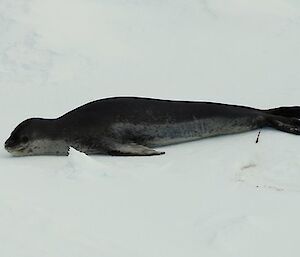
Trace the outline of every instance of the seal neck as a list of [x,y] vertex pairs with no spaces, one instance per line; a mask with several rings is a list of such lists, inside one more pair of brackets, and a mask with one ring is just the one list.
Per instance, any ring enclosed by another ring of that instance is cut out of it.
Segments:
[[35,123],[37,127],[38,125],[38,130],[37,132],[39,137],[43,138],[44,137],[50,138],[53,139],[59,139],[60,130],[59,125],[59,124],[57,121],[57,119],[53,119],[37,118],[33,118],[37,121]]

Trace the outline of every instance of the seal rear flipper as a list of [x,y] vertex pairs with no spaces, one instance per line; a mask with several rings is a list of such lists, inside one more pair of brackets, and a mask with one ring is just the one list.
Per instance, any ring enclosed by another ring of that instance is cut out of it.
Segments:
[[280,107],[267,110],[265,112],[272,115],[276,115],[286,117],[295,118],[300,119],[300,107],[298,106],[291,106],[289,107]]
[[300,135],[300,120],[296,118],[290,118],[272,115],[267,118],[268,125],[271,127],[281,131],[293,134]]
[[126,144],[115,144],[112,148],[108,150],[108,154],[110,155],[117,156],[146,156],[161,155],[166,153],[164,152],[156,151],[156,150],[149,148],[145,146],[133,143],[130,143]]

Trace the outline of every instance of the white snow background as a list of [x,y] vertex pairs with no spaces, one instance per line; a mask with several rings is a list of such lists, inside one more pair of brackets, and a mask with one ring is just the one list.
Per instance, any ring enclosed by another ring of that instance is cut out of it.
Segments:
[[[0,257],[233,257],[300,256],[300,161],[299,157],[300,137],[265,128],[261,133],[259,143],[255,144],[257,131],[215,138],[163,148],[167,155],[152,157],[133,157],[87,156],[72,149],[69,157],[44,156],[40,157],[12,158],[1,146],[0,153]],[[286,105],[300,105],[300,2],[295,0],[54,0],[0,0],[0,132],[2,145],[17,124],[29,117],[56,117],[84,103],[109,96],[143,96],[171,99],[212,101],[245,105],[261,108],[268,108]]]

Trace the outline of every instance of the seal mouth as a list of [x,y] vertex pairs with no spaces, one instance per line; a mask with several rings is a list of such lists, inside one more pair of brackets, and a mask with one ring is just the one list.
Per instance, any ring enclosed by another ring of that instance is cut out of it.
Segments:
[[17,155],[21,153],[26,149],[27,145],[19,145],[15,144],[12,140],[8,139],[5,143],[5,146],[4,146],[6,150],[10,153],[14,155],[14,154],[18,154]]
[[26,146],[21,146],[15,147],[5,146],[5,148],[9,153],[13,154],[18,153],[22,153],[26,148]]

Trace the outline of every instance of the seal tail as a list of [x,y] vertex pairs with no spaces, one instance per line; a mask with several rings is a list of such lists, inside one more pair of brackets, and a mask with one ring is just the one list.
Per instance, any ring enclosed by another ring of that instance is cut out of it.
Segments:
[[266,119],[268,126],[281,131],[298,135],[300,135],[300,107],[296,106],[292,106],[294,107],[282,107],[271,109],[265,111],[268,115]]

